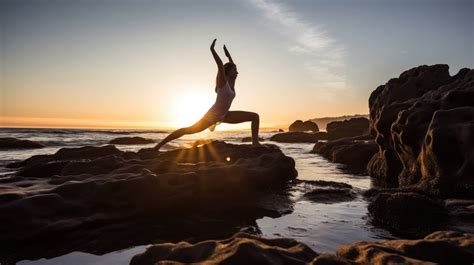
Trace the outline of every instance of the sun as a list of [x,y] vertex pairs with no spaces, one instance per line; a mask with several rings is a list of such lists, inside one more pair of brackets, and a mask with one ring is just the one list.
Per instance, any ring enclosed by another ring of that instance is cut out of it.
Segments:
[[196,92],[184,92],[176,96],[175,102],[174,100],[172,115],[174,123],[176,127],[184,127],[192,125],[202,118],[203,116],[213,104],[213,99],[208,96],[204,94],[200,94]]

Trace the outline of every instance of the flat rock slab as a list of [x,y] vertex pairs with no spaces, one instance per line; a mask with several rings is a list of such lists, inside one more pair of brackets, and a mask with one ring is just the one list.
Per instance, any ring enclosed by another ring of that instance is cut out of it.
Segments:
[[271,193],[270,188],[284,184],[296,177],[295,162],[274,146],[233,145],[222,142],[213,142],[202,146],[165,152],[144,149],[138,152],[123,152],[113,146],[70,148],[64,148],[51,155],[34,156],[13,166],[20,167],[17,175],[0,183],[0,223],[5,224],[0,227],[1,242],[10,244],[36,238],[48,238],[100,224],[118,223],[127,218],[149,217],[166,218],[196,214],[207,216],[220,216],[229,212],[242,216],[247,212],[254,212],[261,208],[257,203],[261,195]]

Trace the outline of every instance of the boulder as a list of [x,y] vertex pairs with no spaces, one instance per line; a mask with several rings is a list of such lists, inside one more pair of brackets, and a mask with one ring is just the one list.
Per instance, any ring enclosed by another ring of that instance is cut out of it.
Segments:
[[319,141],[317,140],[322,140],[321,138],[325,139],[325,137],[326,133],[324,132],[313,133],[299,132],[288,132],[284,133],[279,133],[274,135],[270,137],[270,140],[273,141],[287,143],[315,143]]
[[327,124],[326,130],[328,134],[330,139],[337,139],[341,138],[358,136],[368,134],[369,132],[369,120],[363,117],[359,117],[357,118],[352,118],[347,120],[331,122]]
[[370,130],[380,148],[379,152],[373,157],[368,166],[368,171],[377,182],[386,187],[405,187],[416,186],[433,195],[443,197],[453,196],[470,198],[474,196],[474,79],[474,70],[468,69],[461,69],[456,75],[450,76],[447,65],[435,65],[429,66],[423,65],[404,72],[397,78],[392,79],[372,92],[369,99],[370,117]]
[[[319,203],[323,203],[327,204],[348,201],[352,200],[356,198],[356,194],[353,190],[352,186],[348,184],[339,182],[318,180],[297,180],[292,182],[296,184],[302,184],[305,192],[302,197],[303,200],[308,200]],[[305,191],[309,189],[311,191]]]
[[311,191],[304,194],[304,198],[314,202],[320,203],[324,203],[328,204],[331,203],[335,203],[353,200],[357,196],[350,189],[332,188],[316,188]]
[[311,153],[318,153],[332,162],[344,164],[347,169],[355,172],[366,173],[367,166],[373,155],[378,152],[378,145],[372,140],[362,140],[365,139],[370,139],[370,137],[358,136],[359,137],[346,138],[330,141],[316,143]]
[[141,137],[118,137],[120,138],[116,138],[109,141],[109,144],[128,145],[138,145],[155,143],[155,141],[154,140]]
[[370,202],[368,208],[371,218],[375,223],[383,226],[397,233],[407,236],[416,236],[425,235],[441,228],[448,218],[448,214],[443,202],[440,200],[431,198],[418,193],[397,191],[391,192],[382,192],[377,194]]
[[309,120],[304,122],[300,120],[296,120],[296,121],[292,123],[289,127],[289,131],[292,132],[306,132],[304,131],[318,132],[319,130],[318,125],[314,122]]
[[29,149],[42,148],[45,146],[41,144],[33,141],[27,140],[18,139],[9,137],[5,138],[0,138],[0,150],[11,149]]

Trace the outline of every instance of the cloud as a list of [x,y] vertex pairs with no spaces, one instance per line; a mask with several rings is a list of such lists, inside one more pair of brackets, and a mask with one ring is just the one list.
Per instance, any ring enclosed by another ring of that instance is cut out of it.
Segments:
[[268,21],[272,23],[272,28],[289,38],[290,40],[289,52],[300,55],[304,55],[304,60],[303,64],[305,68],[315,80],[320,88],[330,88],[340,90],[345,90],[345,77],[342,73],[344,66],[345,68],[344,57],[345,51],[343,46],[330,36],[328,32],[321,26],[307,22],[297,13],[291,10],[283,4],[270,0],[248,0]]

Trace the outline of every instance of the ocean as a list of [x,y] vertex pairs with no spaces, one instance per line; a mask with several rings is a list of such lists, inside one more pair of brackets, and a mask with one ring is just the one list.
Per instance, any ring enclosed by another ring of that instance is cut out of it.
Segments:
[[[301,143],[282,143],[272,142],[268,140],[275,132],[261,132],[260,137],[264,138],[263,144],[270,143],[279,146],[285,155],[292,157],[296,162],[296,168],[298,172],[298,180],[320,180],[342,182],[352,185],[357,194],[355,199],[348,201],[333,203],[319,203],[302,198],[304,191],[295,189],[290,196],[294,203],[292,212],[277,218],[266,217],[256,220],[256,225],[253,229],[264,237],[271,238],[280,237],[293,238],[306,244],[317,252],[334,252],[340,245],[362,240],[392,239],[397,238],[384,229],[376,227],[369,222],[367,207],[368,202],[360,194],[371,187],[371,181],[369,175],[358,175],[345,171],[342,166],[328,161],[319,155],[309,153],[315,144]],[[0,178],[12,174],[16,171],[5,167],[9,163],[26,159],[33,155],[46,154],[51,154],[64,147],[98,146],[105,145],[111,140],[118,137],[125,137],[138,136],[158,141],[164,138],[169,132],[149,130],[110,130],[88,129],[43,129],[21,128],[0,128],[0,137],[12,137],[31,140],[44,144],[45,148],[35,149],[0,150]],[[35,261],[24,260],[17,264],[128,264],[133,255],[144,251],[148,245],[141,245],[115,251],[101,255],[97,255],[89,253],[73,252],[61,256],[48,259],[43,258]],[[178,139],[163,147],[163,151],[192,146],[193,142],[200,139],[211,139],[220,140],[234,144],[250,144],[242,142],[242,138],[250,136],[250,131],[218,131],[212,132],[207,131]],[[142,148],[151,147],[156,144],[146,145],[116,145],[120,150],[136,151]]]

